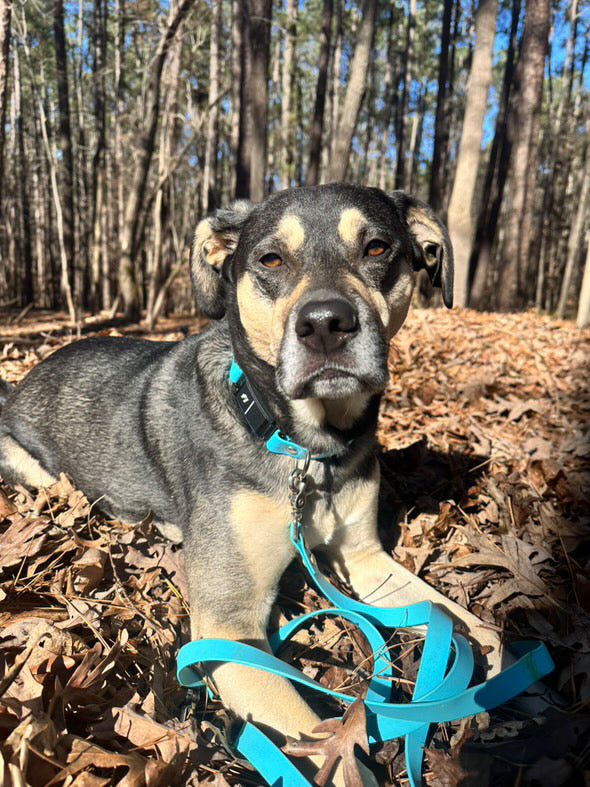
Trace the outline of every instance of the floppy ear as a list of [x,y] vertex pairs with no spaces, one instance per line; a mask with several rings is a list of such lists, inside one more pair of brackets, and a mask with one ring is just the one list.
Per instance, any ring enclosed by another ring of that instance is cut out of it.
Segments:
[[417,245],[418,255],[415,261],[415,269],[425,268],[431,280],[433,285],[441,288],[444,302],[447,307],[451,308],[453,304],[453,277],[454,271],[452,247],[446,227],[428,205],[402,191],[395,191],[390,195],[399,211],[402,219]]
[[223,317],[226,309],[225,300],[225,291],[226,281],[223,275],[223,267],[225,262],[234,252],[238,242],[241,229],[255,205],[246,200],[240,200],[208,217],[198,223],[194,236],[190,256],[190,270],[193,289],[199,309],[209,318],[218,319]]

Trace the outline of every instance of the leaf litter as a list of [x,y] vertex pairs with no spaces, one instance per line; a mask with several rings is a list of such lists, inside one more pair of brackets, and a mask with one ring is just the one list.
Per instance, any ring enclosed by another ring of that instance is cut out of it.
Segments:
[[[384,543],[404,565],[502,631],[506,640],[543,639],[557,666],[545,682],[552,703],[543,711],[517,703],[436,729],[424,763],[427,784],[587,784],[590,779],[590,511],[587,503],[590,492],[590,332],[536,314],[500,315],[464,311],[414,310],[393,343],[389,359],[390,381],[381,410],[378,438],[381,445],[382,490],[379,522]],[[148,519],[134,526],[108,519],[62,476],[51,488],[37,492],[0,486],[0,785],[22,785],[93,785],[261,784],[260,777],[231,752],[231,718],[216,700],[202,696],[187,715],[187,692],[175,683],[175,656],[190,636],[182,549],[163,538]],[[362,697],[373,666],[365,641],[350,623],[329,619],[309,625],[281,654],[323,685]],[[49,315],[40,323],[29,315],[17,329],[3,326],[4,345],[0,350],[0,376],[15,383],[42,358],[71,340],[64,323]],[[402,630],[391,636],[394,701],[410,700],[419,659],[420,637]],[[326,757],[325,771],[343,756],[350,785],[357,784],[353,756],[360,725],[330,720],[314,750]],[[291,566],[282,581],[276,621],[328,605],[306,583],[300,569]],[[402,741],[393,741],[371,753],[379,784],[406,785]],[[195,319],[167,319],[153,339],[174,339],[202,327]],[[321,700],[322,716],[341,716],[345,707]]]

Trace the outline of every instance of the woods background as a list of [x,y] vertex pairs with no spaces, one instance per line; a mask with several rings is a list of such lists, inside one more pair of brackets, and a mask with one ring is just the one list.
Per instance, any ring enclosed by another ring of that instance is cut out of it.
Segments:
[[137,319],[145,308],[150,326],[165,311],[191,308],[186,263],[191,234],[198,218],[237,196],[259,200],[276,189],[343,179],[387,189],[401,188],[413,192],[446,216],[457,256],[456,304],[507,311],[531,307],[588,322],[590,305],[588,193],[590,187],[588,58],[590,15],[582,0],[472,0],[345,1],[341,0],[169,0],[21,1],[0,0],[0,307],[66,308],[74,322],[82,311],[123,310],[127,318]]

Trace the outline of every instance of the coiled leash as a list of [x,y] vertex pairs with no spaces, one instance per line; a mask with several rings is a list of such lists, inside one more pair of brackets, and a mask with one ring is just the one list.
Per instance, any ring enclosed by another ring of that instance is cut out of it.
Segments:
[[[544,645],[537,642],[522,642],[514,646],[517,661],[490,679],[469,689],[474,663],[472,651],[464,637],[454,632],[450,616],[431,602],[422,602],[399,608],[377,608],[352,599],[337,590],[319,571],[315,560],[307,549],[302,532],[302,518],[306,494],[306,476],[310,460],[309,452],[281,434],[276,441],[266,437],[268,450],[303,460],[303,467],[296,466],[290,475],[289,489],[291,508],[290,538],[311,580],[317,588],[334,606],[297,617],[282,627],[269,640],[273,654],[299,629],[320,616],[340,617],[356,625],[369,643],[373,657],[373,673],[364,699],[369,743],[378,743],[404,736],[407,777],[411,787],[421,784],[423,751],[431,724],[458,720],[496,707],[520,694],[553,669],[553,663]],[[208,639],[188,643],[180,649],[177,661],[177,676],[181,685],[192,688],[204,685],[201,676],[193,667],[210,663],[229,662],[264,670],[351,704],[354,698],[323,686],[273,655],[245,644],[228,640]],[[284,753],[250,722],[244,722],[233,742],[235,750],[251,764],[271,787],[305,787],[310,785]],[[382,630],[426,626],[426,635],[411,702],[400,704],[390,702],[393,674],[387,646]],[[235,385],[241,381],[239,366],[238,371],[229,377]]]

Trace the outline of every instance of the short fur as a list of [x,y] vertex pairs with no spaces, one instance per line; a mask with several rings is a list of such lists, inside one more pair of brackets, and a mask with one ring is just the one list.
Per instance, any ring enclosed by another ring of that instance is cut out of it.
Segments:
[[[0,420],[0,471],[6,482],[39,483],[39,469],[49,478],[65,471],[79,488],[114,516],[136,522],[150,511],[166,533],[184,537],[193,637],[228,637],[266,647],[266,629],[279,578],[295,554],[289,539],[288,482],[292,460],[270,454],[248,430],[237,409],[227,375],[234,356],[285,434],[315,453],[330,453],[332,459],[310,463],[311,491],[305,508],[304,525],[308,545],[322,548],[359,597],[378,605],[397,606],[428,598],[446,607],[480,645],[489,646],[492,669],[500,667],[500,641],[475,617],[397,564],[380,546],[376,524],[379,469],[375,456],[375,429],[380,395],[387,382],[387,343],[402,325],[409,307],[415,270],[424,266],[441,286],[447,306],[452,303],[452,252],[445,228],[428,207],[400,191],[389,195],[375,189],[335,184],[276,193],[260,205],[240,202],[199,223],[192,248],[191,271],[198,304],[215,322],[204,332],[180,342],[161,343],[123,338],[94,338],[72,344],[40,363],[12,392],[1,391],[4,404]],[[230,664],[213,670],[223,701],[240,715],[281,733],[296,736],[309,733],[318,719],[287,681]]]

